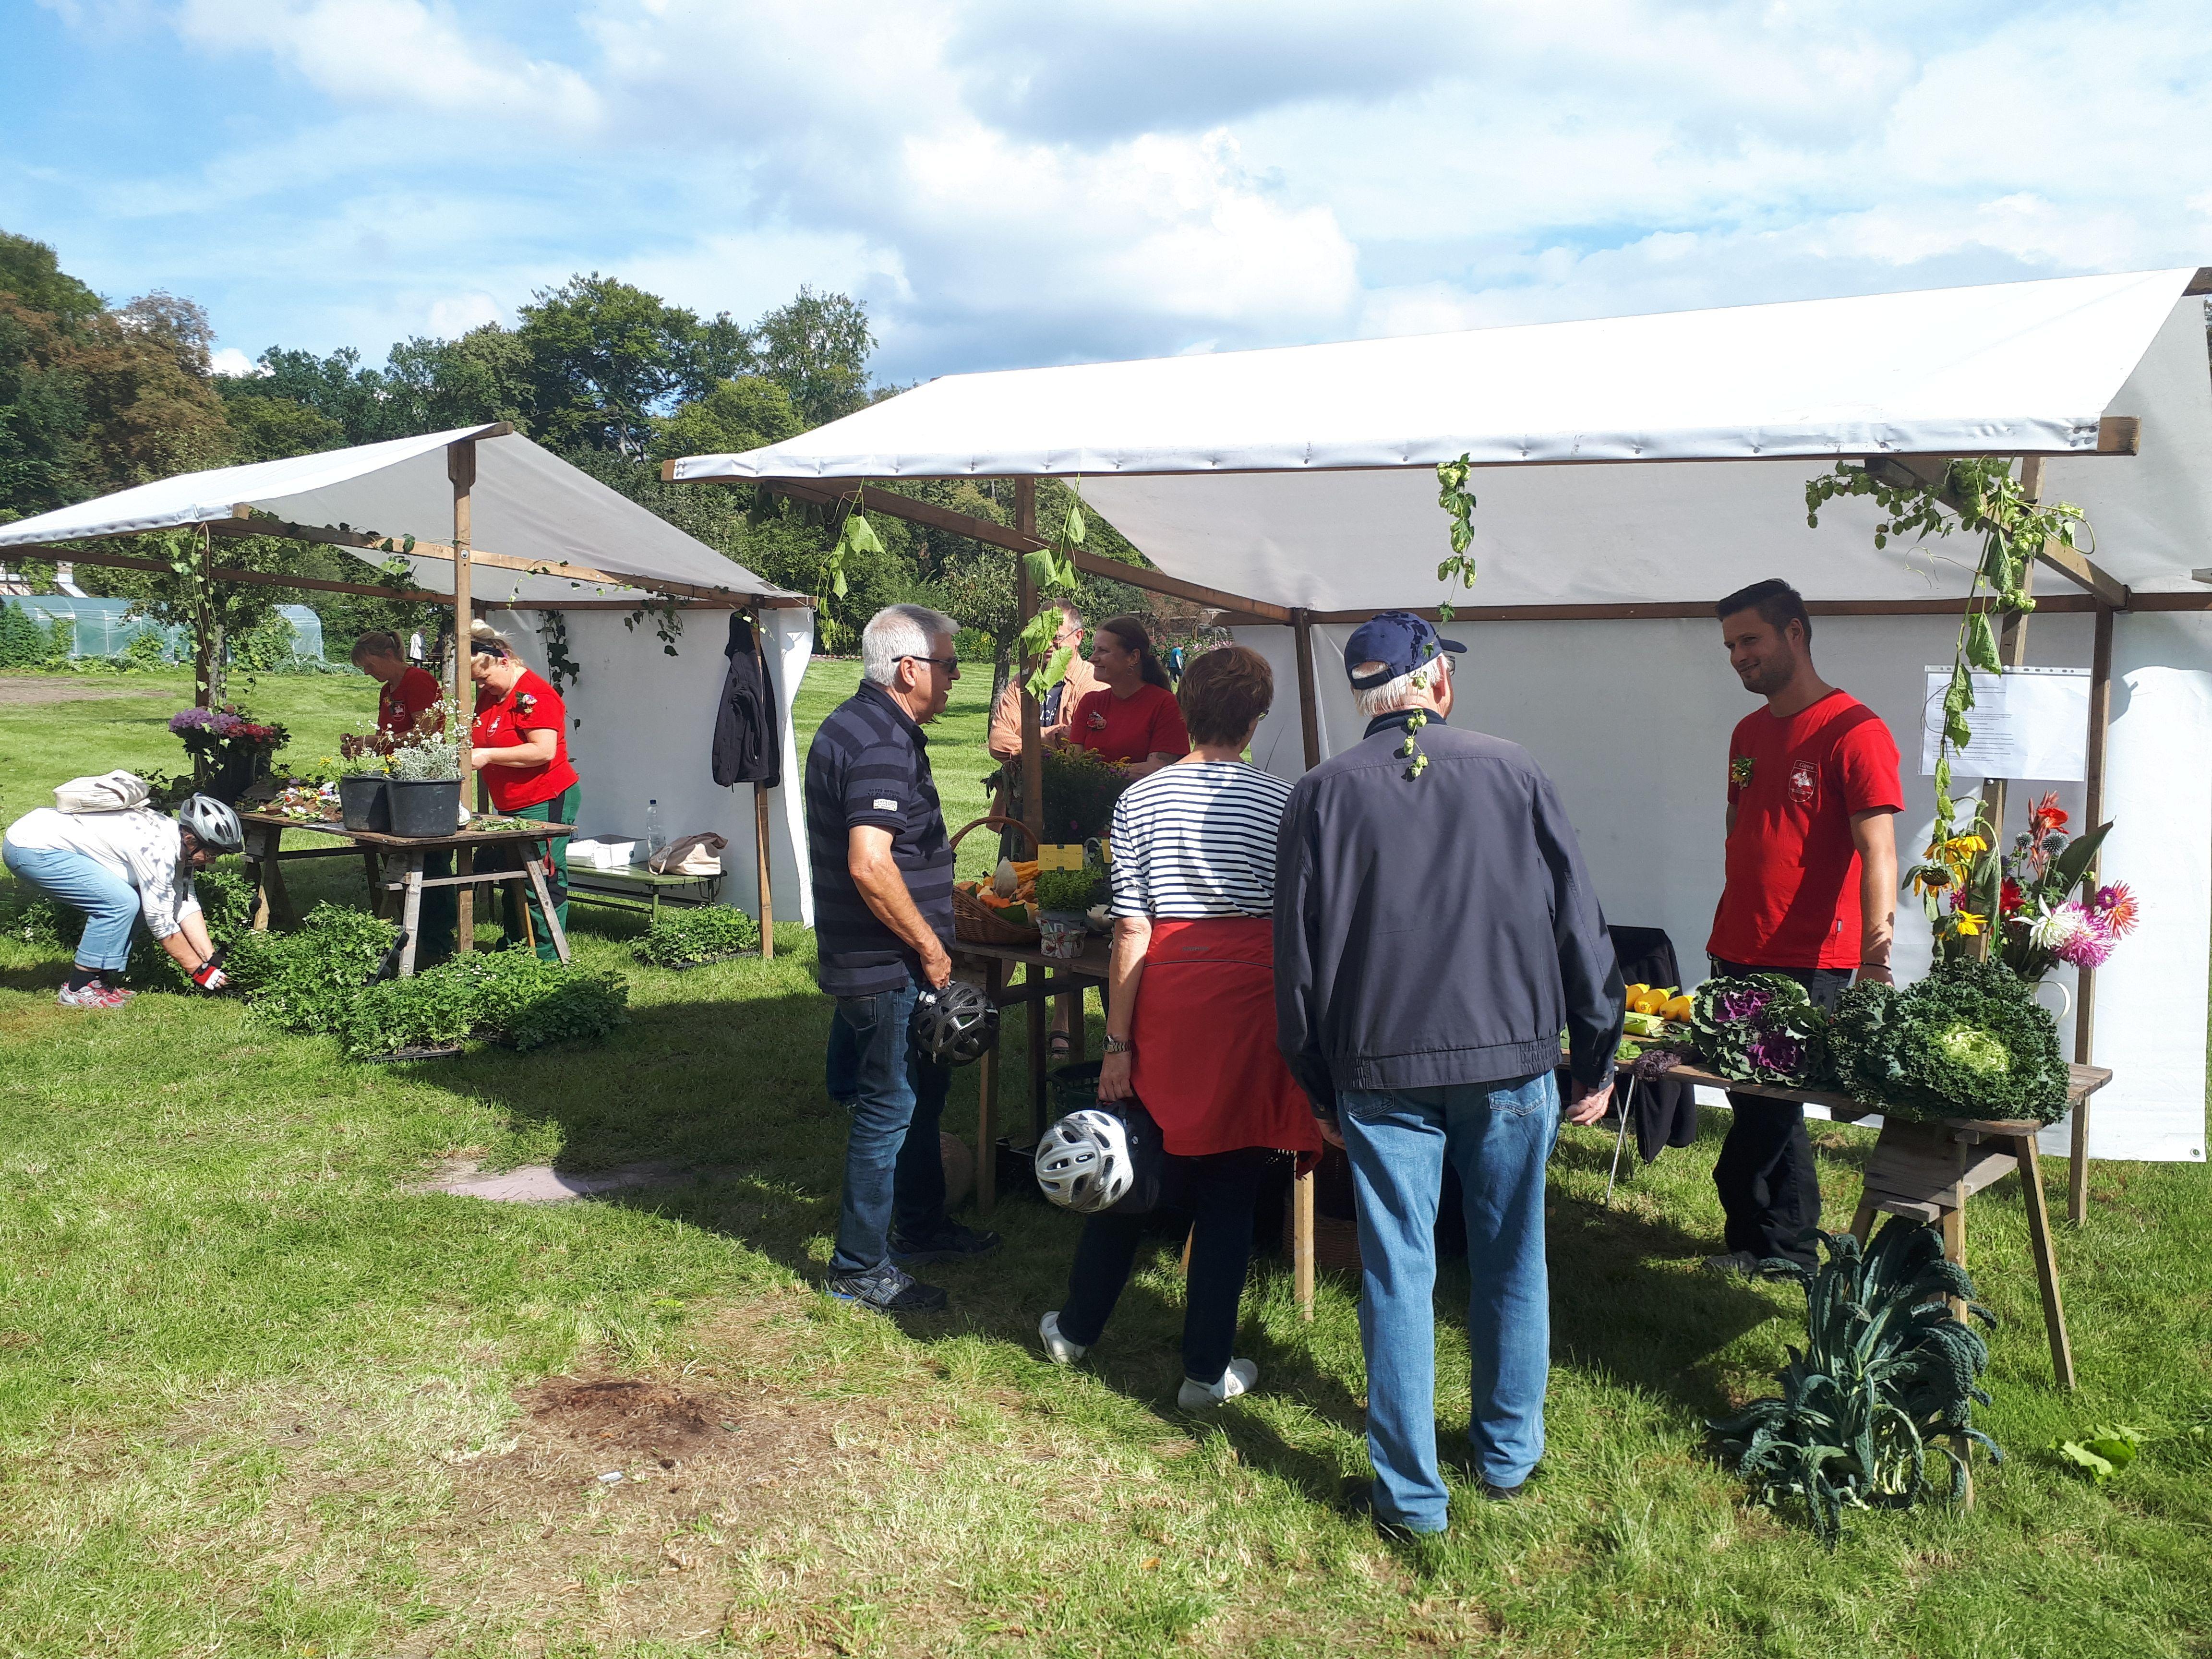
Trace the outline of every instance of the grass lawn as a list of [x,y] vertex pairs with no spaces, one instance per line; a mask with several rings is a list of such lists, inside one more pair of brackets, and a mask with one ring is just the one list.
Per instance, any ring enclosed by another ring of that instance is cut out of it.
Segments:
[[[2095,1165],[2091,1226],[2057,1244],[2083,1389],[2054,1392],[2014,1182],[1975,1200],[1971,1262],[2001,1315],[1985,1425],[2012,1456],[1979,1473],[1978,1506],[1858,1516],[1832,1554],[1794,1516],[1757,1510],[1708,1452],[1702,1421],[1760,1390],[1802,1322],[1795,1291],[1711,1280],[1692,1265],[1719,1237],[1710,1173],[1723,1119],[1601,1203],[1610,1139],[1571,1127],[1554,1161],[1550,1219],[1555,1323],[1549,1452],[1523,1504],[1456,1503],[1449,1538],[1419,1548],[1388,1546],[1334,1507],[1340,1479],[1363,1469],[1362,1370],[1352,1286],[1325,1277],[1315,1322],[1297,1320],[1283,1263],[1255,1267],[1239,1350],[1261,1362],[1261,1391],[1202,1421],[1176,1413],[1177,1241],[1165,1235],[1091,1364],[1061,1371],[1037,1356],[1036,1317],[1058,1304],[1076,1229],[1039,1203],[1001,1201],[998,1257],[934,1273],[954,1293],[949,1313],[895,1323],[829,1303],[814,1291],[835,1218],[843,1123],[818,1083],[827,1007],[810,982],[811,936],[780,928],[781,955],[676,975],[632,963],[627,914],[577,909],[580,957],[629,975],[634,1020],[606,1048],[380,1067],[345,1065],[331,1043],[264,1030],[233,1001],[149,995],[112,1016],[58,1008],[60,953],[0,940],[0,1655],[1324,1654],[1409,1651],[1648,1655],[2205,1655],[2212,1646],[2212,1182],[2203,1166]],[[0,702],[0,815],[16,817],[71,774],[178,761],[163,722],[190,691],[179,678],[86,678],[61,702]],[[563,1206],[499,1205],[418,1190],[447,1160],[499,1168],[548,1159],[575,1172],[662,1159],[702,1172],[689,1184]],[[266,679],[252,698],[315,752],[368,705],[362,680]],[[984,683],[969,678],[934,750],[949,818],[980,814]],[[2046,1448],[2102,1420],[2149,1431],[2142,1461],[2101,1489],[2067,1474]],[[1445,1273],[1439,1434],[1453,1444],[1466,1408],[1461,1275]],[[1820,1130],[1827,1224],[1848,1220],[1869,1136]],[[854,666],[820,664],[798,708],[805,732],[844,693]],[[349,860],[300,867],[296,896],[361,897]],[[957,1082],[951,1127],[972,1125],[973,1072]]]

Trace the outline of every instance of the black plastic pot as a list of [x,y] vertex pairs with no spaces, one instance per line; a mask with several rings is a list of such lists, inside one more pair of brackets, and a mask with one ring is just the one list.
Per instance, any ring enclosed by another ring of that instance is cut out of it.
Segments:
[[204,781],[198,791],[234,806],[256,781],[270,771],[270,750],[235,745],[216,750],[210,758]]
[[406,781],[395,778],[386,781],[386,795],[389,804],[390,833],[400,836],[451,836],[457,831],[462,788],[459,781]]
[[363,774],[343,777],[339,781],[342,821],[344,829],[387,834],[392,829],[391,811],[386,788],[388,780],[383,774]]

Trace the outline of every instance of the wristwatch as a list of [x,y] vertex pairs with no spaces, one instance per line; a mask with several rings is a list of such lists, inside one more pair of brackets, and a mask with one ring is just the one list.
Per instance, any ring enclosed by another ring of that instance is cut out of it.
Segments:
[[1103,1039],[1103,1053],[1109,1054],[1134,1054],[1134,1042],[1109,1034]]

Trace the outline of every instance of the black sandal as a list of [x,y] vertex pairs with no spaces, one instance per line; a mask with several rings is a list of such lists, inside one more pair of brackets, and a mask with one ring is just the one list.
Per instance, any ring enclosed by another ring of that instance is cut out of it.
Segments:
[[1057,1059],[1066,1057],[1073,1054],[1073,1041],[1071,1033],[1060,1032],[1050,1033],[1048,1042],[1048,1056]]

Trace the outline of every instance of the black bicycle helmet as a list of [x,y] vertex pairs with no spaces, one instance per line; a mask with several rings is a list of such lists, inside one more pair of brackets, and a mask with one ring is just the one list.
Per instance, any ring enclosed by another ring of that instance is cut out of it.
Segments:
[[240,820],[232,807],[210,795],[196,794],[188,797],[178,808],[176,817],[179,823],[208,849],[217,854],[233,854],[243,849],[243,834]]
[[994,1048],[998,1038],[1000,1011],[980,989],[957,979],[941,989],[925,988],[920,995],[909,1025],[916,1044],[926,1056],[942,1064],[963,1065],[973,1062]]

